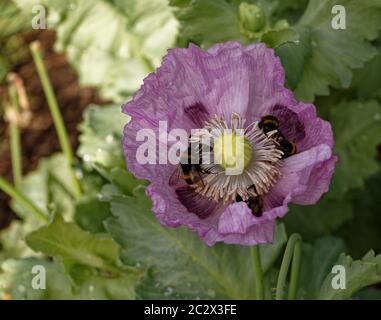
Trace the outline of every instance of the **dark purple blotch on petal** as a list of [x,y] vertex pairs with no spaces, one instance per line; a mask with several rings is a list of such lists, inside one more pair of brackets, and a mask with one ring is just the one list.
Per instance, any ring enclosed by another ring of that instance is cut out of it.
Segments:
[[206,198],[195,192],[191,187],[187,186],[181,186],[183,187],[178,187],[175,191],[178,198],[181,203],[187,208],[189,212],[193,213],[201,219],[205,219],[214,214],[218,212],[221,207],[218,203],[212,200]]
[[195,128],[202,128],[207,120],[211,118],[208,112],[203,104],[199,102],[197,102],[187,107],[185,107],[184,112],[189,121],[193,123],[195,126]]
[[282,133],[286,139],[295,143],[296,143],[304,139],[305,135],[305,131],[303,125],[299,119],[297,114],[285,106],[278,104],[271,108],[270,113],[275,116],[279,119],[279,129]]

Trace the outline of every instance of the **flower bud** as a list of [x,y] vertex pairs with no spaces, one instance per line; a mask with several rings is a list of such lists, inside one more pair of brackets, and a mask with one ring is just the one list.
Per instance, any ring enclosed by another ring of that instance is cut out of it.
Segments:
[[266,22],[265,15],[262,9],[258,6],[253,4],[249,4],[245,2],[244,2],[240,4],[239,9],[239,18],[242,28],[247,31],[252,32],[257,32],[264,28]]

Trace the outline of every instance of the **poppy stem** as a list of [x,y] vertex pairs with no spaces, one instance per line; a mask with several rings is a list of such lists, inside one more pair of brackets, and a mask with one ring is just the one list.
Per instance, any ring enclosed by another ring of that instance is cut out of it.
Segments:
[[301,246],[301,238],[299,238],[299,240],[295,242],[294,251],[291,270],[290,284],[289,288],[288,297],[289,300],[295,300],[297,297],[297,292],[299,276],[300,269],[301,263],[301,257],[302,253]]
[[259,300],[263,300],[264,298],[264,282],[263,273],[260,254],[259,246],[257,245],[256,245],[252,247],[252,255],[254,270],[255,279],[256,299]]
[[27,198],[17,190],[7,181],[2,177],[0,175],[0,189],[2,190],[12,198],[21,204],[24,208],[28,210],[33,214],[34,214],[37,219],[44,223],[48,223],[48,218],[44,212],[43,212],[38,208]]
[[[14,184],[18,189],[22,182],[22,160],[21,143],[19,123],[13,119],[9,118],[10,134],[10,145],[11,151],[12,171]],[[10,96],[12,112],[16,115],[19,115],[20,109],[19,103],[15,86],[12,83],[9,88],[9,96]]]
[[68,162],[72,169],[72,178],[75,191],[78,198],[82,193],[80,184],[75,174],[74,167],[75,163],[75,159],[73,151],[70,142],[67,130],[66,130],[62,116],[59,108],[58,103],[51,84],[47,71],[42,58],[40,41],[36,41],[30,44],[30,48],[35,65],[43,88],[54,123],[62,150]]
[[302,239],[299,234],[294,233],[290,237],[287,244],[279,273],[276,290],[276,300],[282,300],[285,287],[286,280],[289,268],[292,260],[292,266],[290,280],[288,295],[288,300],[295,300],[297,296],[297,290],[301,259],[301,245]]

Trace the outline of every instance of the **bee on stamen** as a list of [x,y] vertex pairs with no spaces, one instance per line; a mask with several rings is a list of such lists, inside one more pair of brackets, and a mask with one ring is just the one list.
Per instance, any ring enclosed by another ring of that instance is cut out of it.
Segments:
[[[190,146],[187,151],[183,154],[182,159],[180,165],[183,175],[183,178],[187,184],[194,186],[198,185],[200,182],[203,186],[202,176],[200,175],[205,172],[204,171],[201,167],[199,163],[197,164],[192,164],[191,150]],[[184,157],[186,157],[186,161],[184,161]],[[201,156],[200,159],[201,161]]]
[[279,149],[283,152],[282,159],[283,159],[295,154],[297,151],[296,144],[286,139],[282,133],[279,129],[279,122],[278,118],[272,115],[264,115],[258,124],[258,126],[267,136],[275,141],[279,147]]
[[[258,195],[256,196],[252,195],[246,200],[245,201],[248,206],[251,210],[252,214],[257,217],[261,217],[263,213],[263,201],[262,197]],[[236,201],[236,202],[240,202],[243,201],[242,197],[238,195],[237,194]],[[248,189],[248,190],[252,189],[256,194],[256,190],[255,185],[251,185]]]
[[295,154],[297,151],[295,143],[292,142],[285,139],[284,139],[279,142],[279,148],[283,153],[282,159],[290,156]]
[[[169,184],[172,186],[177,184],[182,178],[190,187],[195,188],[199,186],[199,185],[204,186],[203,180],[202,178],[202,174],[215,174],[211,171],[201,167],[202,161],[202,144],[199,145],[199,151],[196,153],[199,161],[194,161],[194,155],[192,155],[192,147],[190,143],[186,152],[181,155],[180,164],[176,168],[172,174],[169,180]],[[194,164],[193,162],[198,162]]]
[[261,130],[266,134],[272,131],[277,130],[278,130],[279,125],[279,121],[275,116],[271,115],[266,115],[262,117],[261,120],[258,125]]

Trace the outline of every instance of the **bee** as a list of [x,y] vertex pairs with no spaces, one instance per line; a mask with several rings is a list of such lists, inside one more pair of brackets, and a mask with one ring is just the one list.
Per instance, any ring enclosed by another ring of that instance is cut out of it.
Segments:
[[[261,217],[263,212],[263,199],[259,196],[250,196],[245,202],[251,210],[252,214],[257,217]],[[244,200],[238,195],[237,194],[236,201],[236,202],[240,202]]]
[[[192,148],[190,144],[186,152],[181,155],[180,164],[176,168],[172,174],[169,180],[169,184],[172,186],[177,184],[182,178],[188,185],[192,187],[196,187],[202,185],[204,185],[202,177],[202,174],[214,174],[218,173],[211,170],[208,170],[201,167],[202,159],[202,146],[200,143],[199,148],[198,157],[198,161],[193,161],[195,156],[192,156]],[[196,162],[198,163],[191,163]]]
[[[253,215],[257,217],[261,217],[263,212],[263,200],[261,196],[250,196],[245,202],[251,210]],[[240,202],[244,200],[238,195],[237,194],[236,201],[236,202]],[[251,185],[248,189],[253,189],[255,192],[256,190],[255,185]]]
[[[217,174],[218,172],[212,169],[205,169],[201,167],[202,159],[201,152],[198,154],[199,160],[197,164],[192,163],[193,158],[191,154],[192,149],[190,145],[185,153],[182,154],[180,164],[176,166],[174,171],[169,178],[169,185],[174,188],[179,201],[183,205],[191,212],[198,216],[200,219],[204,219],[218,212],[223,208],[223,204],[203,197],[198,193],[193,190],[200,186],[205,186],[202,177],[203,174]],[[185,181],[186,185],[180,183]]]
[[285,139],[283,139],[279,141],[279,148],[283,153],[282,159],[290,156],[295,154],[297,151],[297,149],[295,143],[292,142]]
[[267,133],[275,131],[275,134],[272,135],[272,137],[277,144],[279,145],[279,149],[283,152],[282,159],[283,159],[295,154],[297,151],[296,144],[286,139],[282,133],[279,129],[279,122],[278,118],[272,115],[264,115],[261,119],[258,126],[267,136]]
[[272,131],[277,130],[278,130],[279,125],[279,121],[278,118],[272,115],[266,115],[262,117],[261,120],[258,125],[261,130],[266,134]]
[[201,155],[200,153],[199,158],[199,163],[195,164],[192,163],[191,151],[191,147],[189,147],[187,151],[187,152],[182,155],[181,160],[180,166],[183,174],[183,178],[188,185],[194,185],[203,184],[201,173],[202,174],[206,172],[201,168],[200,164],[202,160]]
[[248,206],[251,210],[253,215],[257,217],[261,217],[263,213],[263,201],[262,197],[258,196],[256,197],[249,197],[247,201],[246,202]]
[[204,173],[199,163],[192,163],[192,158],[191,153],[192,149],[190,145],[185,153],[181,154],[180,163],[176,168],[172,174],[169,180],[169,184],[172,186],[177,184],[182,178],[188,185],[193,186],[198,186],[201,182],[203,185],[201,173]]

